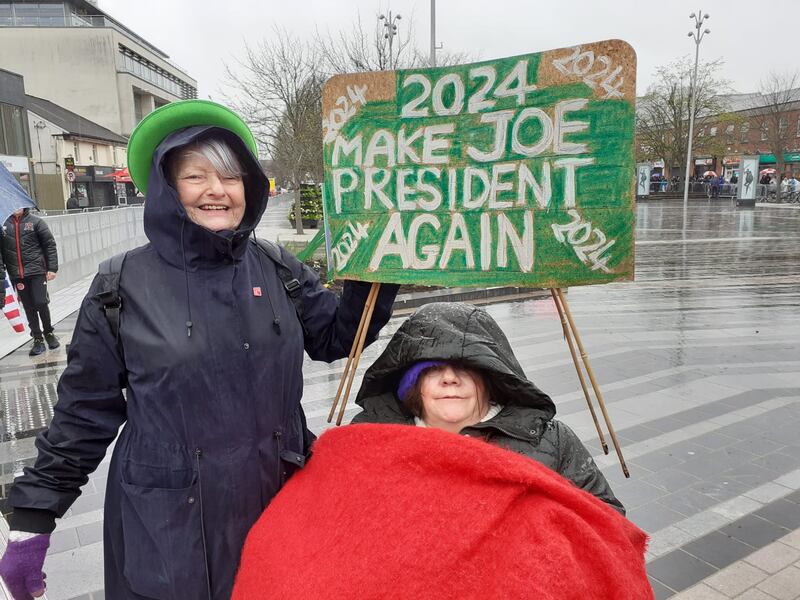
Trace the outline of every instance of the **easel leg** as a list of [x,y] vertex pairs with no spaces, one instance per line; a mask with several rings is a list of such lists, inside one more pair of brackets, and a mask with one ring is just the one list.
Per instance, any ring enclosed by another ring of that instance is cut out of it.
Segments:
[[629,472],[613,427],[609,418],[602,394],[596,380],[588,358],[574,323],[568,304],[562,291],[560,288],[556,288],[556,292],[566,315],[570,327],[594,391],[621,465],[624,474],[626,478],[630,477]]
[[603,450],[605,454],[609,454],[609,449],[597,417],[585,380],[574,346],[571,333],[568,325],[561,305],[555,289],[550,288],[551,293],[561,321],[563,333],[568,345],[575,369],[591,415]]
[[[344,369],[334,402],[329,413],[328,422],[331,422],[341,396],[342,401],[336,424],[341,425],[347,401],[365,342],[370,322],[375,308],[380,287],[380,283],[375,282],[370,289],[353,343],[349,357]],[[343,398],[341,391],[345,388]]]

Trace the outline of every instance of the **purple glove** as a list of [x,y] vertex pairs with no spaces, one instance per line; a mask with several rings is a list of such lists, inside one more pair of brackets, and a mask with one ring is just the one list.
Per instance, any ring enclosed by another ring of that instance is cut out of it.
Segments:
[[46,586],[44,581],[45,575],[42,570],[46,552],[49,546],[50,534],[39,534],[29,539],[16,542],[9,542],[4,555],[0,561],[0,574],[14,600],[30,600],[43,594]]

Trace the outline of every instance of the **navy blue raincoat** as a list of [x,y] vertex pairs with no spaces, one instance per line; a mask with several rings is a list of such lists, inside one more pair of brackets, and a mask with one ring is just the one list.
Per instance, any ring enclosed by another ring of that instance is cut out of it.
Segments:
[[[51,426],[37,438],[38,460],[16,483],[10,494],[12,529],[46,531],[42,517],[62,517],[124,423],[114,450],[108,476],[104,521],[106,597],[121,600],[145,598],[185,600],[229,598],[245,534],[294,469],[302,465],[308,441],[300,402],[303,389],[302,366],[304,349],[312,359],[331,361],[348,355],[370,284],[346,282],[342,300],[321,285],[316,274],[284,251],[284,259],[302,285],[305,335],[272,261],[263,256],[248,236],[259,220],[267,203],[268,184],[254,158],[236,136],[216,128],[194,127],[172,134],[157,148],[143,220],[149,243],[128,253],[120,278],[120,344],[115,340],[96,294],[103,290],[98,277],[81,306]],[[238,231],[213,233],[190,221],[163,172],[167,151],[212,133],[227,138],[246,163],[246,212]],[[388,319],[397,286],[383,286],[369,335],[371,341]]]

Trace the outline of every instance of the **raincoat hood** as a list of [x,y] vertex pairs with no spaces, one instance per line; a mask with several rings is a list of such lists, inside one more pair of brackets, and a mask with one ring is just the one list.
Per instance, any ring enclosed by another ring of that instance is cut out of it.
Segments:
[[485,310],[464,303],[432,303],[419,308],[396,332],[384,351],[366,372],[356,402],[363,408],[368,399],[380,396],[387,402],[393,400],[402,406],[397,399],[396,390],[401,377],[410,366],[419,361],[439,360],[452,361],[481,372],[488,377],[501,396],[498,400],[501,404],[523,406],[540,410],[546,418],[552,419],[556,412],[554,402],[527,378],[502,330]]
[[[249,236],[260,220],[267,205],[269,188],[268,180],[256,158],[237,135],[225,129],[211,126],[196,126],[177,130],[164,139],[157,148],[153,156],[144,213],[144,224],[145,234],[160,256],[170,264],[193,271],[204,265],[214,265],[225,260],[240,260],[246,249]],[[246,172],[244,180],[246,206],[241,223],[235,231],[225,230],[213,232],[190,220],[166,171],[166,160],[169,153],[179,147],[212,137],[226,141],[236,154]]]

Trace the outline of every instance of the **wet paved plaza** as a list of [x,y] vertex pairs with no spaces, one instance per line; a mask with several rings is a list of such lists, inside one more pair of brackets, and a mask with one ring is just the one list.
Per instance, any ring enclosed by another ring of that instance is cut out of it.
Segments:
[[[569,289],[568,301],[604,396],[632,476],[626,480],[613,453],[604,457],[581,392],[552,300],[543,299],[486,306],[509,337],[527,376],[556,400],[559,418],[571,425],[590,448],[628,510],[629,517],[652,535],[647,563],[657,598],[800,598],[800,332],[800,210],[792,206],[772,205],[738,209],[726,201],[717,204],[691,203],[687,231],[682,233],[682,204],[649,202],[638,204],[636,282]],[[33,460],[32,438],[51,418],[57,379],[66,362],[63,349],[29,360],[26,346],[0,361],[0,509],[14,473]],[[46,566],[50,600],[102,598],[102,504],[105,470],[103,464],[55,532]],[[345,362],[331,364],[307,363],[304,405],[311,429],[319,433],[329,426],[325,420]],[[392,319],[378,342],[364,352],[360,373],[372,362],[403,318]],[[60,322],[56,333],[68,341],[75,315]]]

